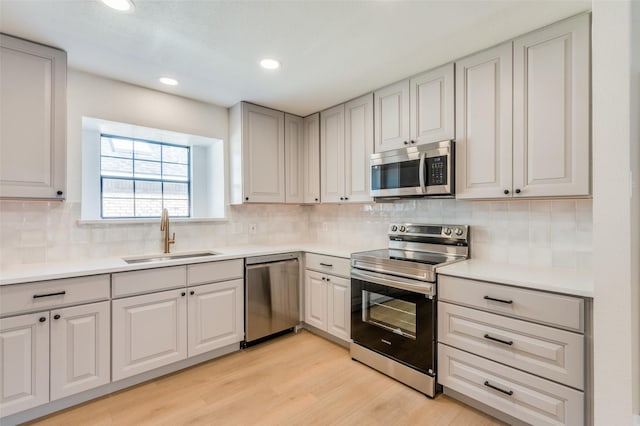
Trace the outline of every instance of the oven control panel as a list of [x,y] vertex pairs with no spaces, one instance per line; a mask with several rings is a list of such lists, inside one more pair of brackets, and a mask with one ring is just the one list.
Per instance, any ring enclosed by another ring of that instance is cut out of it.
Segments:
[[404,236],[409,235],[417,237],[444,238],[447,239],[467,239],[469,230],[467,225],[441,225],[419,224],[408,224],[390,224],[388,233],[391,239],[395,236]]

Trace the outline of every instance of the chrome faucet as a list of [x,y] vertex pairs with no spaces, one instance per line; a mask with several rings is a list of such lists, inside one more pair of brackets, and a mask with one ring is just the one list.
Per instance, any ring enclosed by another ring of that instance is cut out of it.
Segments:
[[163,245],[164,249],[164,253],[170,253],[170,244],[175,244],[175,231],[171,239],[169,237],[170,232],[169,231],[169,214],[167,208],[163,208],[162,213],[160,224],[160,230],[164,232]]

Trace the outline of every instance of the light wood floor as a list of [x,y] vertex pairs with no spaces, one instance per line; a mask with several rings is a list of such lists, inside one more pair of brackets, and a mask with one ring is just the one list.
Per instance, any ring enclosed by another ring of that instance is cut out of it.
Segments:
[[432,400],[384,375],[351,359],[348,350],[303,330],[191,368],[51,415],[31,424],[42,425],[292,425],[503,425],[496,420],[445,396]]

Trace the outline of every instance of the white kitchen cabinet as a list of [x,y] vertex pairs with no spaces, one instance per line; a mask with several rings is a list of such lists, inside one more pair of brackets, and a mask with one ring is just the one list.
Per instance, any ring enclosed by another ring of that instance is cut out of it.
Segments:
[[231,189],[230,200],[232,204],[251,203],[285,203],[285,113],[260,106],[242,102],[231,108],[230,113],[230,170]]
[[239,342],[244,339],[244,286],[242,278],[237,280],[201,285],[189,288],[188,309],[188,356],[193,356]]
[[285,203],[304,203],[304,176],[305,172],[303,168],[304,160],[304,118],[289,114],[285,114]]
[[108,301],[98,303],[82,305],[51,311],[51,381],[50,388],[52,401],[61,398],[102,385],[110,383],[110,305]]
[[0,128],[0,198],[54,199],[61,200],[65,199],[66,168],[66,53],[60,50],[8,36],[0,33]]
[[128,377],[185,359],[187,355],[187,306],[186,289],[178,289],[125,298],[112,301],[112,376],[114,381]]
[[[307,254],[305,259],[306,263],[305,278],[305,323],[318,329],[329,333],[345,341],[350,341],[351,305],[351,291],[349,275],[349,269],[342,266],[349,263],[348,259],[316,254]],[[333,274],[344,274],[339,276]]]
[[512,43],[508,42],[465,58],[456,62],[456,198],[494,198],[510,196],[512,184]]
[[0,384],[2,391],[0,395],[0,415],[3,417],[49,402],[49,313],[45,312],[11,317],[0,319]]
[[580,15],[523,36],[499,46],[468,57],[456,62],[456,197],[470,199],[501,198],[587,196],[590,191],[590,15]]
[[320,116],[321,164],[321,199],[323,203],[342,202],[366,202],[371,201],[370,192],[370,173],[369,158],[373,149],[372,121],[373,113],[373,107],[372,96],[369,94],[321,112]]
[[410,139],[410,85],[409,80],[404,80],[374,91],[375,115],[375,152],[381,152],[389,150],[401,148],[407,145]]
[[374,93],[375,101],[375,152],[380,152],[403,148],[413,144],[417,145],[432,142],[455,139],[454,114],[454,64],[450,63],[378,90]]
[[514,40],[514,73],[513,180],[514,196],[536,197],[541,196],[582,196],[590,194],[590,15],[583,14],[520,37]]
[[319,203],[320,201],[320,114],[317,113],[304,118],[304,137],[303,160],[303,180],[304,184],[303,199],[303,203]]

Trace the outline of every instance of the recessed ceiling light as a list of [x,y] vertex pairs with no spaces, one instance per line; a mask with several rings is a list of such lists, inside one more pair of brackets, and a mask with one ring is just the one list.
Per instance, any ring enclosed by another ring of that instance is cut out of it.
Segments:
[[173,86],[175,86],[179,84],[178,81],[172,78],[166,77],[162,77],[158,80],[162,83],[166,85]]
[[134,3],[130,0],[102,0],[103,3],[108,6],[116,10],[124,12],[127,11],[133,11],[134,7]]
[[276,69],[280,67],[280,63],[278,60],[269,58],[265,58],[260,61],[260,66],[266,69],[272,70]]

